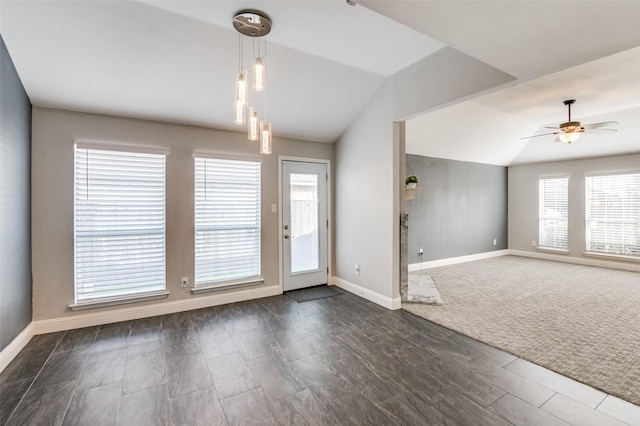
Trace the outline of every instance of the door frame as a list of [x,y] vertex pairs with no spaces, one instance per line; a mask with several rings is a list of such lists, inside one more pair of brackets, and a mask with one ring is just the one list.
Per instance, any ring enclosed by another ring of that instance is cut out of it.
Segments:
[[328,222],[327,235],[327,264],[328,268],[327,277],[328,285],[333,285],[332,274],[332,231],[333,227],[332,202],[332,185],[331,162],[327,159],[323,159],[287,156],[278,156],[278,225],[279,281],[279,285],[280,293],[284,293],[284,263],[283,230],[283,223],[282,219],[283,211],[283,196],[282,192],[283,174],[283,162],[288,161],[325,164],[327,172],[327,218]]

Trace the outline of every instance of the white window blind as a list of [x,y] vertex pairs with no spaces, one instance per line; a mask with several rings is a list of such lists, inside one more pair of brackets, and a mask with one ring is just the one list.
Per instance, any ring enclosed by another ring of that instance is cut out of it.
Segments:
[[603,176],[586,176],[586,251],[592,252],[631,256],[640,256],[640,173]]
[[195,157],[195,286],[259,276],[261,272],[261,168],[260,162]]
[[78,303],[165,290],[165,155],[92,149],[76,145],[75,152],[75,199],[74,203],[75,233],[74,255],[75,261],[75,298]]
[[556,178],[539,178],[539,246],[542,247],[567,250],[568,246],[568,177],[560,177]]

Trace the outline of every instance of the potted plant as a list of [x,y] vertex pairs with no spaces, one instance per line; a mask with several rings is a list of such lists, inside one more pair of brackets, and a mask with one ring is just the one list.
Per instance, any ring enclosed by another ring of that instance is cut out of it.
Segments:
[[406,177],[405,182],[406,188],[415,188],[417,183],[420,181],[416,175],[411,175]]

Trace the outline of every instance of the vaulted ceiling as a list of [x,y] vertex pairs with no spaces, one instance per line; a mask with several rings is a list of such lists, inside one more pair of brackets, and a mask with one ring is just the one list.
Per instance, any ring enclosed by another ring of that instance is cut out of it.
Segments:
[[[267,110],[276,136],[330,143],[336,141],[371,98],[385,78],[447,45],[516,77],[515,82],[507,87],[407,118],[407,152],[430,156],[505,165],[640,151],[640,77],[640,1],[402,1],[362,0],[354,7],[341,0],[295,1],[50,1],[1,1],[0,6],[0,30],[33,105],[183,123],[239,131],[232,123],[233,79],[238,67],[238,36],[231,23],[235,11],[256,8],[268,13],[274,24],[268,39],[268,87]],[[582,122],[617,120],[621,131],[613,135],[586,135],[571,146],[553,142],[554,138],[519,139],[540,132],[543,127],[566,120],[563,99],[578,99],[572,114]]]

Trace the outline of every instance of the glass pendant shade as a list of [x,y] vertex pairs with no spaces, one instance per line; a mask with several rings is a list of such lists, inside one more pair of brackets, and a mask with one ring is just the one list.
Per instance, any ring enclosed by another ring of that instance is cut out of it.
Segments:
[[271,122],[267,121],[260,121],[260,154],[272,154],[272,139],[271,126]]
[[237,124],[245,124],[246,122],[245,111],[245,104],[237,100],[234,103],[235,114],[234,123]]
[[[266,119],[267,104],[265,84],[266,80],[266,63],[267,49],[266,36],[271,32],[272,26],[270,18],[261,11],[248,9],[239,11],[234,15],[232,25],[239,34],[238,39],[238,67],[239,71],[236,75],[235,87],[234,120],[235,124],[247,125],[247,136],[250,141],[259,141],[261,154],[272,154],[272,135],[271,122],[264,120],[260,121],[259,114],[255,106],[258,99],[264,102],[263,114]],[[254,61],[251,71],[253,75],[249,77],[244,67],[244,46],[245,38],[251,38],[253,47],[250,57]],[[252,86],[249,86],[248,78],[252,78]],[[253,106],[249,106],[250,99]],[[256,92],[262,92],[259,96]]]
[[265,67],[263,58],[258,57],[255,61],[253,69],[253,78],[254,76],[253,86],[256,91],[264,91],[265,87]]
[[249,116],[248,135],[248,139],[254,141],[259,140],[259,135],[258,126],[259,128],[258,111],[253,107],[249,107]]
[[573,131],[569,132],[560,134],[559,138],[561,141],[569,144],[579,139],[581,133]]
[[243,105],[247,105],[247,73],[244,69],[238,73],[236,83],[236,102],[242,103]]

